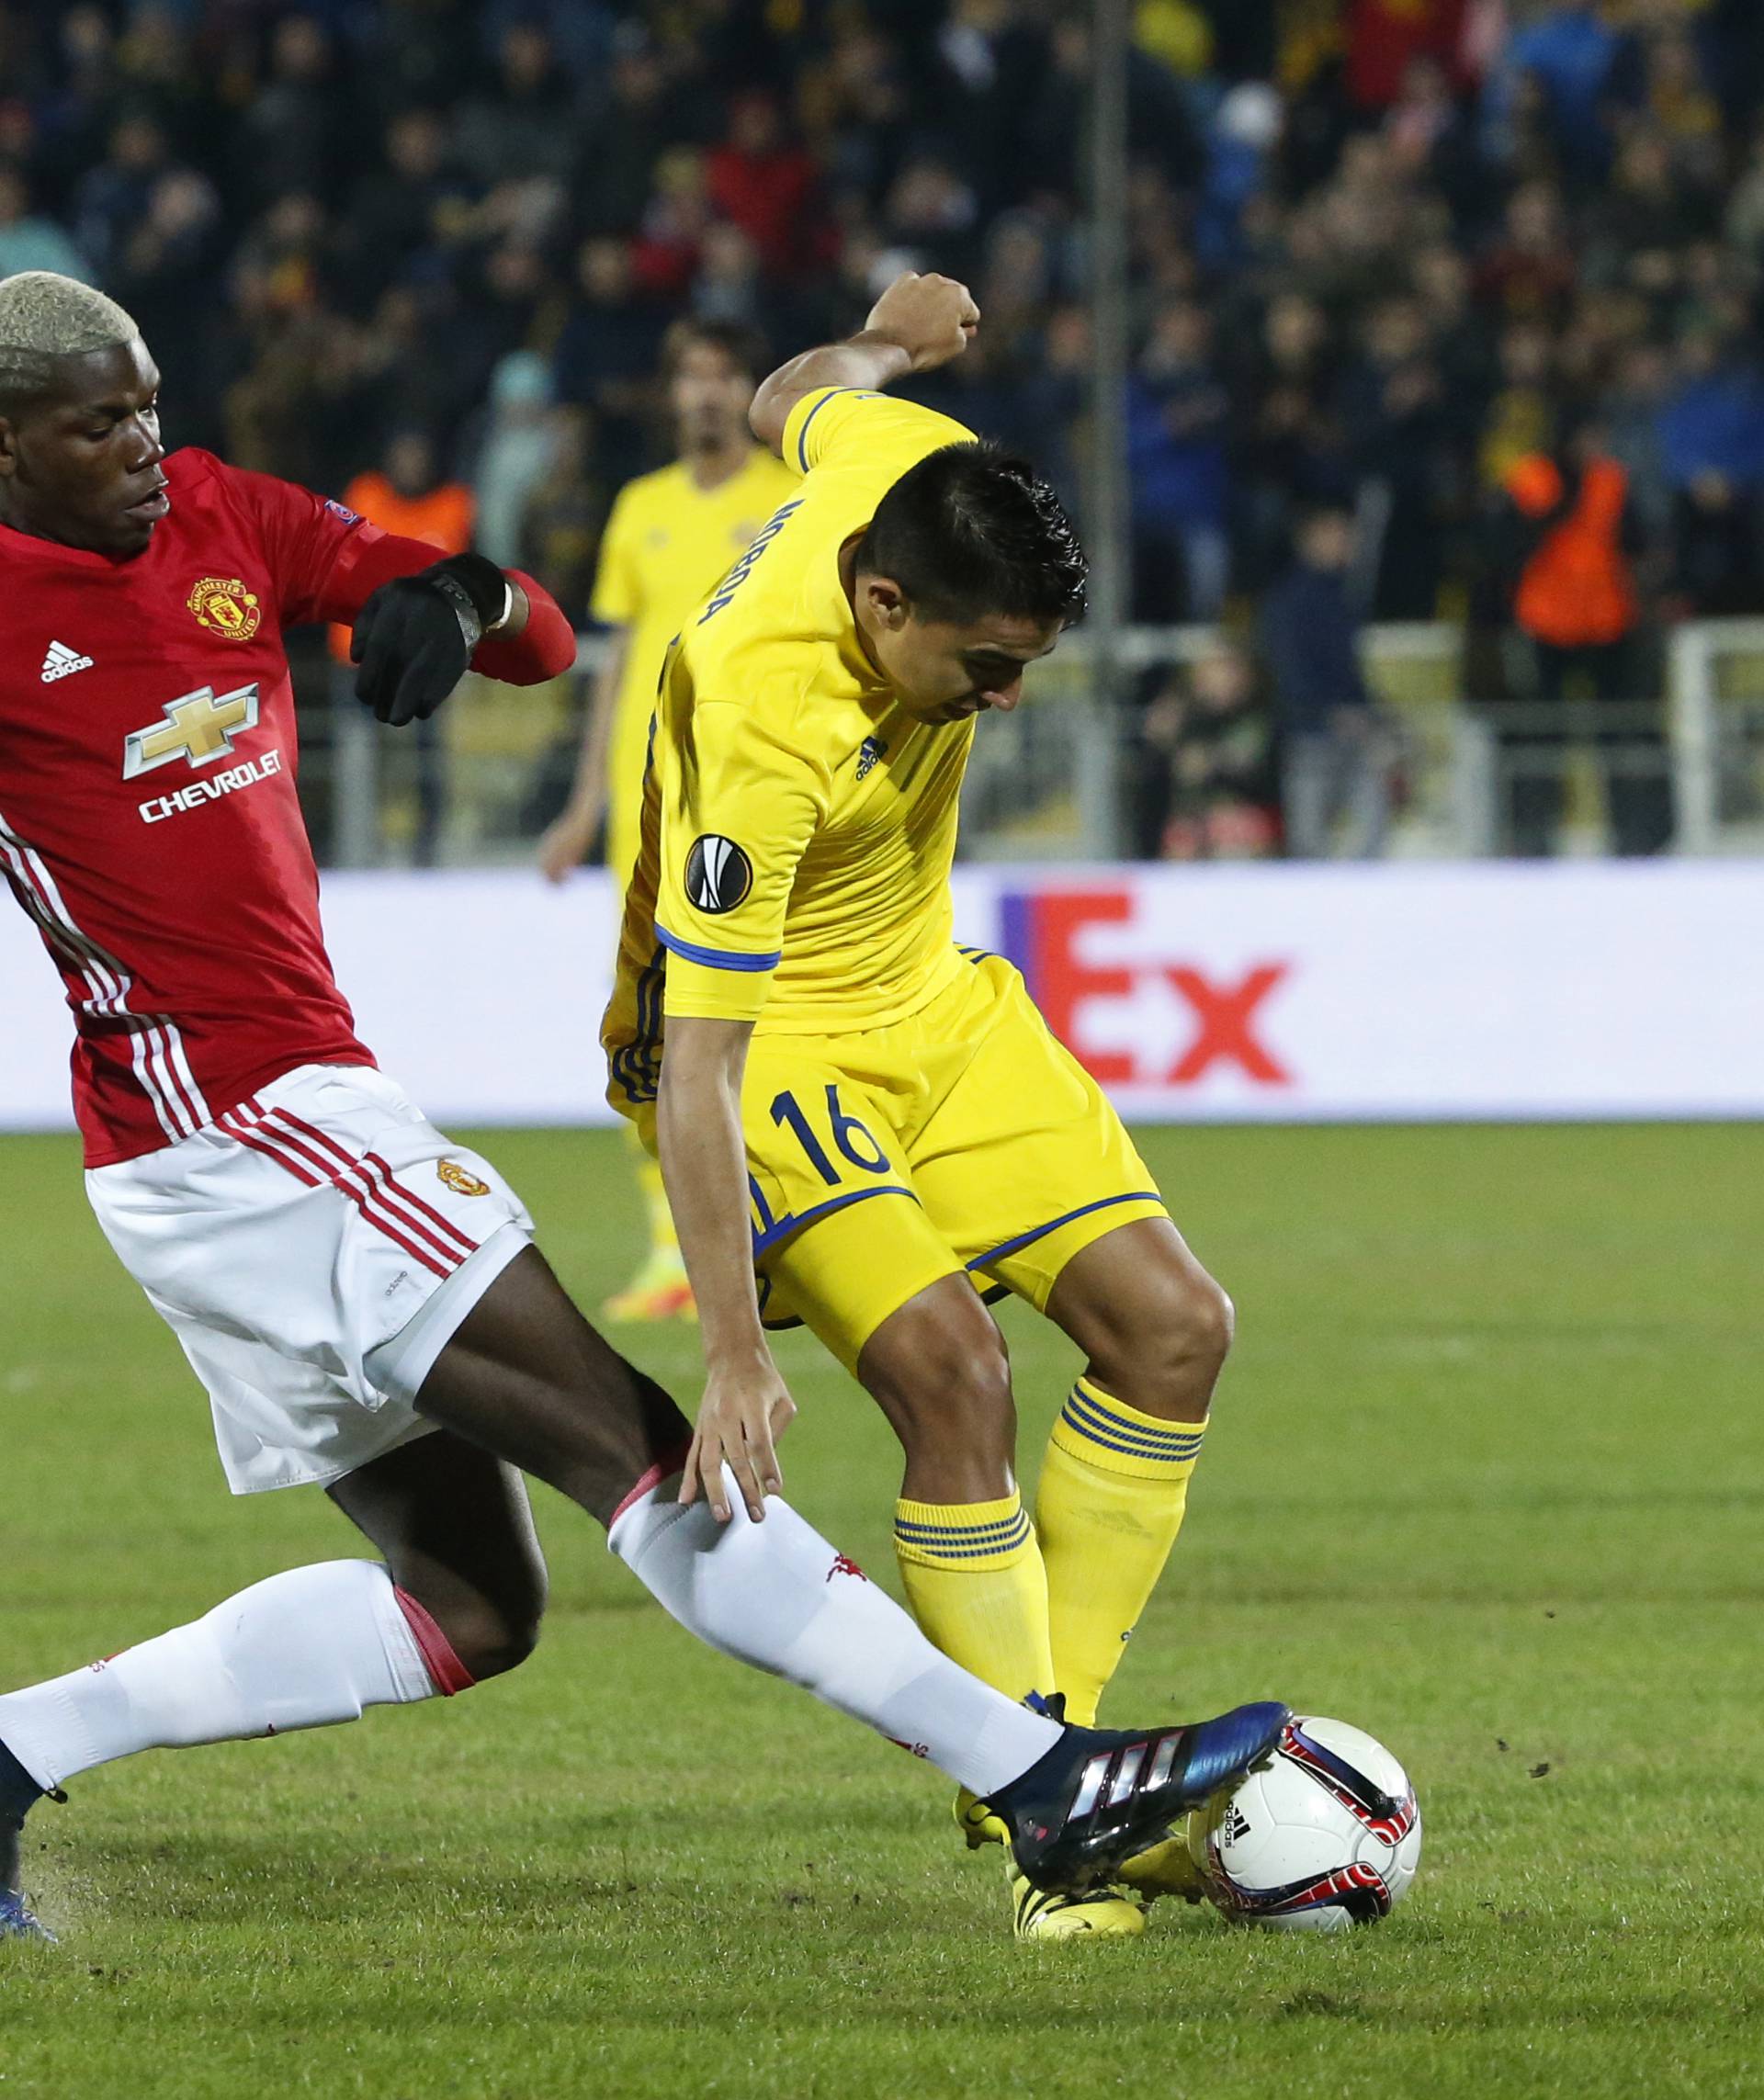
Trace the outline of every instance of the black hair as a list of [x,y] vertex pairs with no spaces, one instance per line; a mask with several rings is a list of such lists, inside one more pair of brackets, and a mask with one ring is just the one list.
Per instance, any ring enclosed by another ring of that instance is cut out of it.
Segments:
[[685,353],[695,346],[707,346],[721,352],[738,372],[757,383],[771,367],[772,359],[758,331],[736,322],[689,318],[677,321],[669,328],[663,340],[662,361],[665,377],[672,381]]
[[917,615],[936,619],[967,621],[991,615],[1074,623],[1084,615],[1088,563],[1076,534],[1054,490],[1023,460],[989,443],[969,442],[941,447],[909,469],[884,495],[855,552],[858,572],[888,578],[898,585]]

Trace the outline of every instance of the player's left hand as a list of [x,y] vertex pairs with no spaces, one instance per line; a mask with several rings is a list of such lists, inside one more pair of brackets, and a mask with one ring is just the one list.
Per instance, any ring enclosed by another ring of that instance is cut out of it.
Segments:
[[482,636],[507,619],[511,592],[503,571],[484,557],[468,553],[448,558],[410,576],[394,579],[374,592],[357,615],[352,633],[351,660],[359,665],[356,694],[381,722],[399,727],[431,716],[459,683]]
[[775,1446],[797,1410],[767,1351],[763,1361],[735,1371],[710,1366],[678,1499],[688,1506],[702,1493],[719,1524],[729,1522],[731,1512],[724,1465],[733,1473],[752,1521],[763,1521],[763,1496],[782,1490],[782,1473]]

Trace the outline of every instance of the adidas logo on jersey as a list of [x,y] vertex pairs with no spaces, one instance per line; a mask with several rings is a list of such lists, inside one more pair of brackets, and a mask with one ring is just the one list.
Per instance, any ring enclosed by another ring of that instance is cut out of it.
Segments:
[[855,779],[861,783],[888,749],[887,740],[874,736],[865,738],[860,747],[855,772]]
[[54,682],[85,669],[94,668],[94,660],[89,655],[82,654],[58,640],[51,640],[41,668],[41,682],[46,683]]

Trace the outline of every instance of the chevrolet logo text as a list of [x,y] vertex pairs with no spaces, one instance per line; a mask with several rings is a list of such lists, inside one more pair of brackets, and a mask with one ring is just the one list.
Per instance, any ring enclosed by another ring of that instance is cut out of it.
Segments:
[[141,802],[138,807],[142,822],[153,824],[254,785],[283,772],[281,750],[273,749],[259,757],[194,782],[170,793]]

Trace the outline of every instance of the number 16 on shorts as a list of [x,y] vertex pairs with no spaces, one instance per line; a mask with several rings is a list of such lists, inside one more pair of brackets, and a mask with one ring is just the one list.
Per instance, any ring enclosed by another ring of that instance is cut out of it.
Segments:
[[809,1220],[844,1203],[884,1192],[911,1195],[903,1169],[889,1155],[869,1123],[847,1109],[837,1082],[780,1090],[766,1103],[749,1108],[746,1119],[752,1217],[756,1254]]

